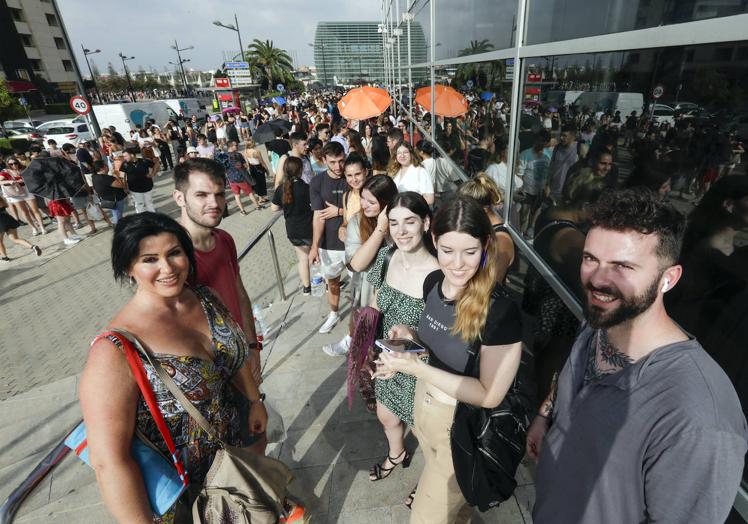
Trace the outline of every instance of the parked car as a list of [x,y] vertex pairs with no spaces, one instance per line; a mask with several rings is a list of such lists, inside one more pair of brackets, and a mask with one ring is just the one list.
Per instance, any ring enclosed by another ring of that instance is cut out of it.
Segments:
[[38,120],[31,120],[29,123],[29,120],[10,120],[3,122],[3,126],[7,129],[32,128],[32,129],[43,123],[42,121]]
[[19,140],[24,139],[29,141],[42,140],[44,135],[33,128],[6,128],[4,133],[6,138],[13,140]]
[[80,123],[86,123],[85,117],[79,116],[75,118],[60,119],[44,122],[37,126],[36,129],[46,134],[47,130],[53,127],[67,126]]
[[48,128],[44,139],[45,145],[47,140],[54,139],[59,147],[67,143],[69,143],[77,146],[79,142],[84,142],[94,140],[94,136],[90,131],[87,124],[64,124]]
[[652,112],[653,120],[660,124],[667,123],[674,126],[675,120],[675,112],[674,108],[664,104],[655,104]]

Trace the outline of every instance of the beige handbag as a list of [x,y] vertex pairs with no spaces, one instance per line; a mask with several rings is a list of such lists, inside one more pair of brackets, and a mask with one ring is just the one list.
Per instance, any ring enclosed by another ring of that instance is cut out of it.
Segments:
[[150,352],[132,335],[128,334],[140,351],[147,359],[165,385],[184,409],[198,424],[206,432],[221,445],[192,506],[193,522],[197,524],[276,524],[281,516],[287,516],[284,506],[288,485],[292,479],[292,475],[288,467],[281,461],[254,453],[245,449],[228,445],[220,439],[214,429],[189,400],[159,362],[151,358]]

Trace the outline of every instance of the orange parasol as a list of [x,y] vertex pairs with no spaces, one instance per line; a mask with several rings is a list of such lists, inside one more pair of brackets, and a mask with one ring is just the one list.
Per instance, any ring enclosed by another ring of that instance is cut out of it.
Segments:
[[[468,109],[468,103],[464,96],[451,87],[439,84],[435,84],[435,103],[436,107],[434,111],[436,115],[447,117],[457,117],[466,113]],[[427,86],[417,90],[415,99],[416,103],[423,107],[427,111],[431,112],[431,87]]]
[[357,88],[353,88],[342,97],[338,102],[338,107],[342,116],[349,120],[356,119],[360,120],[374,117],[379,115],[385,111],[393,101],[385,89],[367,86]]

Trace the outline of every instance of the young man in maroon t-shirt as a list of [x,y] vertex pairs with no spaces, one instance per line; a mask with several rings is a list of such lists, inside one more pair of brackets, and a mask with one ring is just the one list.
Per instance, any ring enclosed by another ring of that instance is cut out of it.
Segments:
[[[225,169],[221,164],[211,159],[198,158],[187,160],[174,168],[175,186],[174,199],[181,208],[180,224],[188,231],[194,244],[196,265],[195,271],[196,283],[209,287],[216,292],[234,318],[244,330],[251,346],[250,363],[256,384],[261,384],[261,371],[259,351],[252,312],[252,305],[241,278],[234,240],[227,232],[217,228],[221,221],[226,204],[225,183]],[[266,442],[265,434],[247,436],[243,430],[243,445],[250,446],[259,453],[264,453]],[[240,406],[240,411],[247,406]]]

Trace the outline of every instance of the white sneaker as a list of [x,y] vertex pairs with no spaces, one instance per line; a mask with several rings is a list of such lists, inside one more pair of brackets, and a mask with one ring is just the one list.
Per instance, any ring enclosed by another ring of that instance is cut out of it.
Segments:
[[339,316],[337,312],[330,312],[324,324],[320,327],[318,332],[322,334],[330,333],[335,326],[339,320]]
[[71,235],[69,238],[74,240],[77,242],[84,240],[84,237],[80,236],[81,235],[73,234],[75,235]]
[[74,245],[81,241],[81,239],[80,238],[76,238],[70,237],[71,238],[67,238],[64,240],[64,244],[70,246],[70,245]]
[[350,335],[346,335],[343,339],[336,343],[332,344],[328,344],[323,346],[323,352],[329,356],[344,356],[348,354],[350,346],[351,339]]

